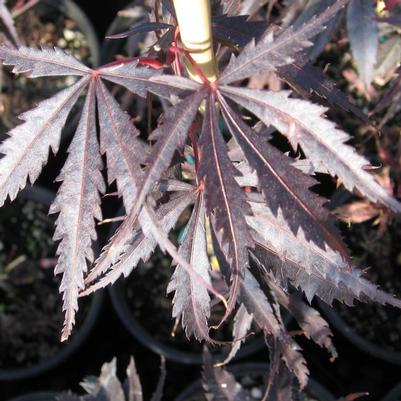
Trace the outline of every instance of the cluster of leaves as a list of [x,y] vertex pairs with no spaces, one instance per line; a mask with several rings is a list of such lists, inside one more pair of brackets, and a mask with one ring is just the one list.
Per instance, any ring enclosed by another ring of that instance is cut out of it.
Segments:
[[[155,31],[157,41],[147,57],[123,59],[92,70],[60,49],[0,46],[0,58],[5,65],[13,65],[13,73],[24,73],[31,78],[68,75],[78,77],[75,83],[20,116],[23,122],[8,133],[8,137],[0,146],[0,204],[17,196],[28,180],[32,183],[38,178],[51,150],[57,154],[62,127],[80,95],[85,92],[86,98],[79,124],[69,147],[67,160],[58,178],[61,184],[50,212],[58,214],[54,239],[59,241],[56,274],[62,274],[61,287],[65,317],[62,340],[67,339],[73,327],[79,298],[129,275],[141,260],[146,261],[157,245],[170,254],[176,266],[168,290],[174,293],[173,317],[180,319],[187,335],[201,341],[215,343],[208,333],[213,296],[225,304],[224,323],[234,312],[233,347],[227,362],[234,356],[253,322],[262,330],[271,353],[272,379],[266,389],[270,392],[283,360],[287,369],[295,374],[301,387],[307,384],[308,370],[299,347],[286,330],[280,314],[280,304],[293,315],[306,336],[336,356],[327,324],[315,309],[289,292],[289,285],[302,289],[310,302],[316,295],[331,305],[335,299],[350,305],[356,300],[386,303],[400,307],[401,303],[363,278],[361,272],[353,265],[323,198],[310,189],[318,182],[311,176],[318,172],[336,177],[348,191],[355,191],[397,213],[401,212],[401,204],[371,175],[369,162],[346,143],[351,137],[324,117],[326,108],[295,97],[288,90],[275,92],[245,88],[242,82],[260,72],[273,72],[306,95],[312,91],[347,110],[358,112],[321,72],[305,63],[305,51],[349,1],[340,0],[298,27],[248,22],[245,16],[231,15],[241,4],[251,6],[259,2],[223,1],[217,4],[223,13],[214,18],[214,35],[219,44],[220,76],[216,82],[209,82],[196,67],[201,83],[180,76],[184,59],[190,63],[191,57],[178,46],[178,32],[171,1],[155,1],[152,20],[142,22],[123,35]],[[104,81],[120,85],[143,99],[150,93],[163,99],[164,111],[159,118],[158,127],[143,141],[141,134],[113,97]],[[96,238],[96,220],[102,220],[101,197],[114,182],[124,204],[127,215],[96,261],[91,244]],[[303,159],[296,161],[269,143],[269,133],[276,130],[287,138],[295,153],[302,149]],[[169,233],[187,208],[191,211],[184,238],[178,249],[169,239]],[[205,220],[210,220],[213,245],[219,264],[219,271],[213,273],[207,251]],[[259,122],[252,127],[243,117],[252,116]],[[103,178],[104,159],[107,167],[107,185]],[[194,165],[186,162],[187,157],[195,159]]]
[[[83,388],[88,394],[80,396],[69,393],[62,393],[56,397],[57,401],[143,401],[143,392],[140,378],[137,372],[135,362],[132,356],[126,371],[126,379],[122,384],[116,375],[117,366],[115,357],[110,363],[103,363],[99,377],[90,376],[85,378],[81,384]],[[164,383],[166,377],[165,362],[162,358],[161,367],[161,372],[160,377],[151,401],[159,401],[162,399]]]
[[[344,12],[340,12],[328,22],[325,30],[316,36],[314,43],[306,52],[311,60],[315,60],[342,25],[340,23],[345,13],[347,35],[352,55],[361,79],[365,85],[370,85],[376,76],[384,76],[397,66],[400,60],[400,50],[401,38],[399,33],[401,4],[398,0],[350,0]],[[297,1],[287,0],[285,10],[279,17],[282,26],[287,26],[292,23],[295,28],[299,28],[314,15],[322,13],[326,8],[333,5],[337,0],[305,0]],[[275,1],[271,2],[265,1],[260,4],[253,2],[249,2],[243,6],[246,10],[263,16],[265,12],[262,6],[267,3],[278,3]]]
[[[140,401],[144,400],[141,381],[136,369],[134,358],[131,357],[126,373],[126,378],[122,384],[116,374],[116,361],[115,357],[110,363],[103,363],[99,377],[90,376],[85,378],[81,384],[87,395],[79,396],[68,392],[62,393],[55,397],[57,401]],[[182,399],[187,395],[189,400],[204,399],[208,401],[250,401],[256,397],[250,393],[249,388],[244,387],[238,380],[234,374],[222,367],[213,366],[209,351],[205,348],[202,379],[197,387],[193,384],[178,397]],[[297,385],[285,364],[281,362],[276,380],[273,383],[271,372],[267,377],[271,390],[269,400],[290,400],[297,395]],[[160,401],[163,397],[163,389],[166,377],[165,363],[162,358],[160,378],[150,401]],[[253,377],[256,372],[248,372],[244,371],[243,374],[250,374],[252,378],[251,383],[263,387],[264,377],[261,371]],[[352,401],[367,393],[354,393],[337,401]],[[271,371],[267,364],[266,370]]]
[[[378,23],[376,19],[375,1],[354,0],[350,0],[346,9],[346,27],[353,57],[357,66],[359,74],[364,83],[369,85],[373,78],[375,65],[377,61],[378,48],[379,44],[379,36]],[[326,30],[317,37],[314,46],[308,51],[310,59],[315,59],[324,48],[335,32],[342,14],[339,14],[331,20]],[[327,7],[335,3],[335,0],[321,0],[317,1],[307,1],[303,6],[303,10],[297,17],[294,22],[294,26],[299,26],[309,19],[313,14],[322,12]]]

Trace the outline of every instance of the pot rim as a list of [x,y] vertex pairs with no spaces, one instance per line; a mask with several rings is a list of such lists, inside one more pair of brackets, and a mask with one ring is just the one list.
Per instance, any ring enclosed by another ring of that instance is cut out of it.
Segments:
[[319,306],[332,325],[349,341],[362,351],[377,358],[396,365],[401,365],[401,351],[391,351],[379,346],[363,337],[354,330],[339,314],[335,309],[336,308],[330,306],[322,300],[318,299]]
[[401,383],[399,383],[390,390],[384,397],[381,401],[396,401],[396,398],[401,396]]

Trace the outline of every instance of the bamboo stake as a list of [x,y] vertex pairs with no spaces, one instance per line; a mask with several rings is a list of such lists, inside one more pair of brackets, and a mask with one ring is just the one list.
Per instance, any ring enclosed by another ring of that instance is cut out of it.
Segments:
[[[217,70],[213,47],[211,23],[211,19],[210,0],[174,0],[174,4],[180,31],[180,35],[183,46],[190,54],[207,79],[212,82],[217,80]],[[192,79],[202,82],[195,73],[190,63],[186,62],[186,67]]]

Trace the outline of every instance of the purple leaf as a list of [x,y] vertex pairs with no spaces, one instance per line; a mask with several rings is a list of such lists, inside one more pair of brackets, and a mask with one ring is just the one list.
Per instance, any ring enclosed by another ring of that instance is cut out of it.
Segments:
[[349,135],[337,128],[335,124],[324,118],[323,114],[327,109],[304,100],[289,98],[289,92],[285,91],[277,92],[262,91],[231,87],[220,87],[222,93],[226,95],[253,113],[267,125],[274,125],[282,134],[286,135],[295,151],[299,144],[308,158],[320,170],[340,178],[346,188],[351,191],[355,188],[374,202],[379,202],[396,212],[401,212],[401,204],[392,197],[384,188],[380,186],[371,174],[365,170],[371,165],[365,158],[357,154],[351,146],[344,144],[350,139]]
[[124,38],[142,33],[152,32],[152,31],[164,29],[169,29],[174,28],[174,26],[166,23],[156,22],[145,22],[141,21],[136,24],[132,25],[128,30],[120,33],[111,35],[106,37],[106,39],[119,39]]
[[137,194],[137,187],[142,173],[140,164],[143,162],[146,155],[145,148],[138,138],[139,132],[135,127],[132,122],[129,115],[121,109],[119,105],[101,81],[98,81],[96,88],[96,94],[98,105],[100,133],[101,153],[106,154],[107,162],[107,173],[109,186],[114,181],[116,181],[119,194],[123,197],[125,209],[129,211],[135,201]]
[[[331,19],[326,25],[326,29],[315,37],[313,41],[313,46],[305,50],[305,52],[308,56],[309,59],[314,61],[320,54],[324,49],[324,48],[333,36],[334,30],[338,24],[341,16],[342,18],[342,13],[339,13]],[[311,19],[314,15],[318,15],[325,11],[329,7],[335,4],[336,0],[313,0],[307,2],[299,16],[296,19],[293,25],[293,29],[296,30]]]
[[126,372],[127,377],[126,381],[128,384],[128,401],[143,401],[143,395],[141,382],[138,374],[136,368],[135,361],[133,357],[131,357]]
[[401,307],[401,301],[381,291],[377,287],[361,277],[363,272],[353,267],[350,269],[339,254],[330,249],[323,250],[312,243],[305,241],[304,237],[300,232],[296,237],[291,231],[280,212],[276,217],[271,212],[263,203],[251,202],[253,215],[247,218],[248,225],[254,230],[254,239],[257,246],[252,252],[262,269],[273,269],[275,276],[285,287],[288,281],[296,287],[301,287],[310,303],[315,294],[326,302],[330,304],[336,299],[351,306],[355,299],[365,302],[370,301]]
[[[274,378],[269,394],[267,401],[291,401],[298,400],[302,397],[296,393],[296,387],[294,383],[293,376],[290,371],[287,367],[282,361],[278,361],[277,373]],[[271,369],[270,371],[269,380],[272,375]]]
[[188,132],[196,115],[199,106],[206,93],[202,90],[182,100],[176,107],[170,109],[171,113],[164,119],[164,123],[152,133],[152,137],[157,139],[157,143],[153,146],[152,151],[147,160],[147,166],[138,191],[135,203],[129,215],[130,220],[134,221],[144,202],[147,195],[152,189],[163,173],[169,166],[176,149],[184,146]]
[[357,107],[352,104],[341,90],[337,89],[335,83],[319,68],[312,65],[305,57],[298,56],[294,58],[294,62],[285,66],[280,67],[276,70],[279,77],[285,81],[306,99],[310,98],[313,92],[315,93],[320,97],[327,100],[332,105],[340,106],[344,111],[351,112],[363,121],[368,122],[368,117]]
[[218,41],[228,45],[228,46],[243,47],[253,39],[258,39],[265,31],[268,25],[265,21],[248,21],[248,15],[241,15],[229,17],[225,15],[217,16],[212,18],[212,25],[213,37]]
[[263,6],[267,4],[270,0],[244,0],[242,3],[241,14],[248,14],[252,15],[262,8]]
[[84,76],[90,74],[91,70],[71,55],[67,53],[63,50],[58,48],[46,48],[38,49],[22,46],[17,49],[8,47],[4,45],[0,45],[0,57],[4,65],[14,65],[13,73],[25,73],[30,78],[50,76],[62,76],[67,75]]
[[233,332],[233,343],[229,354],[224,361],[219,364],[219,366],[228,364],[235,356],[239,350],[241,346],[242,342],[246,341],[246,336],[251,326],[253,319],[253,315],[248,313],[243,303],[242,302],[234,317]]
[[282,329],[281,325],[275,314],[271,305],[263,291],[261,289],[256,279],[247,268],[243,282],[241,284],[241,292],[240,299],[246,308],[247,312],[253,315],[255,324],[257,324],[265,334],[274,337],[279,337]]
[[[209,341],[209,336],[208,319],[210,316],[210,297],[207,291],[204,287],[198,285],[182,267],[178,265],[167,288],[167,293],[174,292],[172,318],[181,319],[183,327],[188,338],[193,335],[198,341],[204,340]],[[205,220],[205,209],[202,195],[199,195],[186,230],[185,236],[179,250],[180,253],[206,281],[210,281],[209,273],[210,267],[209,259],[206,248],[206,241],[204,224]]]
[[218,298],[223,301],[225,306],[227,303],[224,297],[210,284],[209,280],[206,280],[202,275],[198,273],[192,265],[185,260],[177,250],[174,244],[170,240],[160,225],[156,215],[148,203],[143,206],[142,212],[139,216],[138,219],[141,224],[142,229],[145,235],[148,236],[152,235],[155,239],[162,251],[167,252],[172,257],[173,261],[185,269],[186,271],[197,284],[202,286]]
[[103,363],[99,378],[92,376],[85,378],[81,385],[90,396],[84,396],[82,401],[88,399],[91,401],[125,401],[125,395],[121,384],[117,376],[117,372],[116,360],[115,358],[109,363]]
[[306,362],[301,353],[301,349],[295,341],[288,335],[283,335],[279,342],[279,348],[282,353],[282,357],[289,371],[294,373],[299,383],[301,389],[305,388],[308,382],[309,375],[309,371],[307,367]]
[[337,353],[331,339],[333,335],[326,321],[321,316],[317,310],[309,306],[296,294],[287,294],[276,281],[273,274],[270,272],[266,274],[267,282],[270,288],[274,293],[280,305],[287,309],[296,320],[306,337],[312,339],[317,344],[322,347],[325,347],[330,353],[333,359],[337,358]]
[[386,23],[400,27],[401,25],[401,15],[391,15],[387,17],[377,18],[374,19],[378,22],[380,22]]
[[54,154],[58,151],[62,127],[63,127],[70,111],[88,82],[88,78],[83,78],[72,86],[61,91],[52,97],[39,103],[37,107],[20,115],[19,118],[25,122],[8,132],[9,137],[0,144],[0,153],[4,155],[0,160],[0,206],[2,206],[8,195],[12,201],[17,194],[26,184],[27,178],[32,183],[38,178],[43,166],[47,162],[50,146]]
[[174,6],[172,2],[172,0],[162,0],[162,4],[171,15],[176,18]]
[[101,220],[102,216],[100,205],[101,201],[99,194],[105,192],[105,184],[101,173],[102,163],[96,133],[95,90],[93,81],[90,86],[79,124],[75,135],[69,148],[69,156],[56,181],[63,181],[56,198],[50,209],[50,213],[59,213],[56,223],[57,227],[54,236],[54,240],[61,240],[57,250],[59,257],[55,270],[55,274],[63,274],[60,290],[63,294],[63,310],[66,316],[62,333],[62,341],[66,340],[69,336],[75,321],[75,313],[78,308],[78,292],[84,288],[84,274],[87,270],[87,261],[92,262],[94,258],[92,247],[92,243],[97,237],[94,219]]
[[225,318],[234,309],[239,291],[241,281],[245,270],[248,264],[248,247],[252,247],[252,241],[248,231],[245,216],[249,211],[245,194],[234,178],[236,173],[227,153],[228,149],[218,125],[218,117],[214,97],[212,94],[208,100],[201,136],[199,140],[200,150],[200,165],[198,173],[198,180],[204,182],[205,203],[208,214],[212,216],[211,220],[218,240],[228,262],[230,266],[229,279],[231,283],[229,300]]
[[[128,215],[101,255],[95,267],[86,279],[86,283],[90,283],[101,274],[105,273],[113,264],[117,262],[133,239],[133,235],[132,230],[136,224],[138,215],[146,197],[169,164],[177,147],[182,146],[186,139],[187,132],[194,118],[200,103],[205,94],[201,91],[182,101],[174,110],[172,115],[154,133],[159,139],[153,148],[153,152],[150,156],[148,162],[148,167],[144,174],[138,172],[140,180],[140,184],[135,185],[138,189],[135,202],[129,209]],[[135,182],[135,175],[132,177]]]
[[226,84],[244,79],[262,71],[266,72],[275,71],[277,67],[291,63],[294,55],[312,44],[309,40],[325,29],[325,24],[339,12],[349,0],[338,0],[335,4],[319,16],[312,19],[295,31],[290,27],[286,29],[275,38],[272,31],[268,31],[256,45],[253,40],[245,47],[237,58],[232,58],[230,62],[219,78],[219,84]]
[[184,97],[192,92],[201,90],[201,84],[197,82],[187,78],[179,76],[173,75],[157,75],[149,79],[150,83],[153,84],[149,90],[153,93],[159,96],[166,98],[170,98],[174,99],[179,95]]
[[319,246],[324,248],[324,241],[335,249],[340,251],[344,258],[348,258],[348,253],[335,230],[328,211],[322,206],[326,201],[310,191],[310,187],[316,184],[315,180],[301,172],[291,165],[292,160],[264,140],[243,121],[237,113],[232,110],[222,96],[220,99],[224,118],[231,133],[237,141],[250,165],[257,172],[260,189],[266,200],[268,206],[275,216],[280,208],[291,230],[296,233],[301,227],[307,240],[311,240]]
[[295,373],[302,388],[306,386],[309,374],[305,361],[299,351],[299,346],[290,338],[281,322],[276,316],[275,312],[263,291],[261,289],[255,277],[254,277],[248,269],[245,274],[245,278],[241,287],[241,300],[244,304],[248,312],[253,314],[255,322],[260,328],[276,345],[270,349],[272,350],[271,360],[274,359],[276,352],[280,353],[288,368]]
[[236,15],[240,14],[241,4],[241,0],[223,0],[222,3],[223,8],[222,10],[223,14],[227,14],[229,16]]
[[156,70],[145,67],[138,67],[138,61],[134,61],[129,63],[124,62],[102,67],[97,70],[100,76],[105,79],[120,85],[126,88],[132,92],[140,96],[145,98],[147,93],[151,92],[161,97],[169,99],[173,96],[182,95],[183,91],[194,88],[199,89],[199,84],[191,83],[189,79],[171,76],[166,76],[153,83],[152,78],[157,79],[161,74],[161,70]]

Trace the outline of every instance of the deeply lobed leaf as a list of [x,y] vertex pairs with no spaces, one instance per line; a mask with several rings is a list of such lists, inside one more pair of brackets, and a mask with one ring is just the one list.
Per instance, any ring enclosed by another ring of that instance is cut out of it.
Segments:
[[288,91],[274,92],[260,91],[243,88],[221,87],[222,93],[226,95],[253,113],[267,125],[274,125],[282,134],[286,135],[295,150],[299,144],[307,156],[318,169],[340,178],[346,188],[351,191],[355,188],[374,202],[379,202],[396,212],[401,212],[401,204],[392,197],[366,170],[369,166],[369,162],[361,156],[350,146],[344,143],[350,139],[349,135],[337,128],[335,124],[324,118],[323,114],[326,109],[322,107],[300,99],[290,99]]
[[62,341],[67,339],[71,332],[75,321],[75,313],[78,308],[78,292],[84,288],[84,274],[87,270],[87,261],[92,262],[94,258],[92,243],[97,237],[94,219],[101,220],[102,215],[100,207],[101,200],[99,194],[105,192],[105,186],[101,172],[102,165],[96,133],[95,85],[92,81],[90,86],[79,124],[73,140],[69,148],[69,156],[57,180],[63,182],[50,209],[50,213],[59,213],[56,223],[57,227],[54,236],[54,240],[61,240],[57,250],[58,260],[55,270],[55,274],[63,274],[60,290],[63,294],[63,310],[65,314],[65,320],[62,332]]

